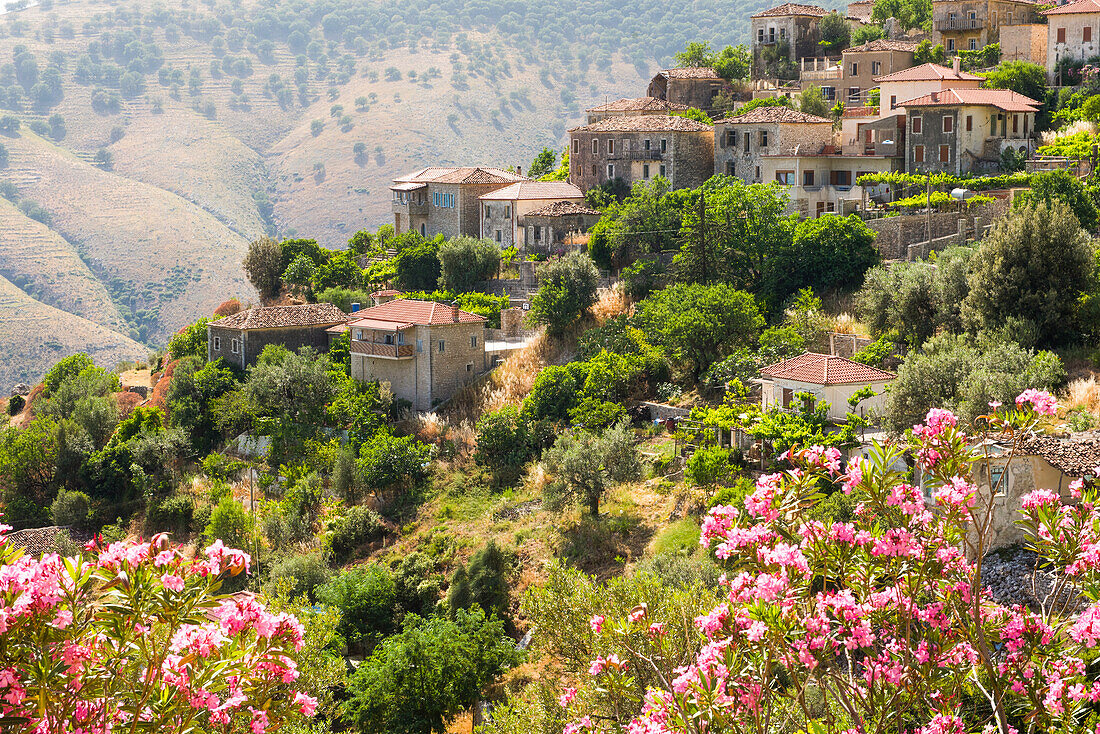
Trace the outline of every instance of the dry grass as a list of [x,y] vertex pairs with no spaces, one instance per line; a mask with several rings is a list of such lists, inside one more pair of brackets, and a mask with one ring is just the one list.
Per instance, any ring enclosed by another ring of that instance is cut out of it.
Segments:
[[1080,132],[1085,132],[1092,133],[1096,132],[1096,125],[1091,122],[1083,120],[1079,120],[1060,130],[1052,130],[1041,133],[1041,145],[1048,145],[1052,144],[1060,138],[1070,136]]
[[1083,411],[1100,416],[1100,385],[1097,381],[1095,375],[1088,376],[1090,377],[1073,380],[1068,384],[1066,394],[1061,402],[1063,407],[1068,411]]
[[845,312],[832,316],[826,317],[827,330],[843,334],[849,334],[867,337],[869,336],[869,332],[866,326],[855,315]]

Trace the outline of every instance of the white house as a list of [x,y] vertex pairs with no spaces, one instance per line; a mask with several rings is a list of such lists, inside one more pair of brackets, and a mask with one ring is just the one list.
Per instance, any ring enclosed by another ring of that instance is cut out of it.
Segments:
[[764,410],[778,407],[786,409],[797,407],[794,396],[800,392],[812,393],[819,402],[823,400],[829,403],[828,417],[833,420],[845,420],[850,408],[847,401],[856,391],[869,386],[875,391],[875,395],[861,402],[857,408],[858,414],[865,415],[871,411],[881,412],[885,405],[884,391],[887,384],[897,378],[895,374],[838,356],[813,353],[807,353],[760,369],[761,405]]

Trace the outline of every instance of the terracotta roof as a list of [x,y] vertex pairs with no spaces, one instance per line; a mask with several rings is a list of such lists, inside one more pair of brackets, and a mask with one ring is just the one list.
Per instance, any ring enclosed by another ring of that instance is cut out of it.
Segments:
[[805,354],[762,368],[759,373],[764,376],[823,385],[838,384],[885,382],[896,378],[895,374],[837,356],[812,353]]
[[721,119],[719,123],[733,123],[737,124],[746,123],[758,124],[763,123],[796,123],[819,124],[832,124],[832,120],[799,111],[783,106],[762,106],[754,108],[743,114],[735,114]]
[[498,183],[505,184],[529,179],[521,175],[506,171],[502,169],[489,167],[427,167],[409,175],[395,179],[395,184],[408,183],[429,183],[476,184],[489,184]]
[[897,40],[877,39],[858,46],[848,48],[843,51],[844,54],[852,53],[894,51],[900,52],[911,53],[915,52],[917,46],[917,42]]
[[287,327],[318,326],[335,324],[345,321],[348,315],[331,303],[316,303],[291,306],[263,307],[250,309],[210,323],[214,326],[243,330]]
[[529,212],[523,216],[559,216],[592,215],[598,216],[602,214],[597,210],[590,208],[582,203],[571,201],[558,201]]
[[1070,438],[1060,438],[1052,436],[1032,436],[1024,439],[1020,445],[1021,452],[1026,454],[1040,456],[1052,466],[1069,476],[1078,478],[1094,475],[1094,471],[1100,464],[1100,437],[1093,433],[1083,435],[1079,434]]
[[585,112],[646,111],[683,111],[690,109],[689,106],[657,98],[647,96],[638,98],[625,98],[610,102],[590,108]]
[[381,289],[383,290],[378,290],[370,294],[371,297],[379,297],[394,296],[394,297],[402,295],[401,291],[393,289]]
[[45,554],[52,553],[60,553],[66,551],[72,542],[81,545],[89,539],[86,534],[80,534],[81,538],[74,537],[74,533],[68,526],[50,526],[20,530],[8,533],[4,538],[11,547],[24,549],[27,556],[38,558]]
[[822,17],[828,14],[829,11],[818,6],[793,3],[786,3],[779,6],[771,8],[753,15],[752,18],[767,17],[794,16],[805,16]]
[[[441,325],[455,323],[452,306],[435,302],[410,299],[397,299],[380,305],[360,310],[348,324],[352,326],[360,325],[360,320],[370,322],[371,328],[380,323],[385,324],[387,328],[402,328],[412,325]],[[458,323],[482,323],[486,318],[458,309]]]
[[657,75],[669,78],[686,79],[721,79],[712,67],[678,67],[669,69],[661,70]]
[[518,200],[567,199],[583,199],[584,194],[578,187],[566,181],[526,181],[515,183],[493,191],[478,197],[482,200],[499,200],[503,201]]
[[875,82],[933,81],[940,80],[983,81],[985,78],[962,71],[957,73],[951,68],[932,63],[926,63],[883,76],[873,78]]
[[1097,0],[1078,0],[1075,2],[1071,2],[1067,4],[1044,11],[1042,14],[1046,16],[1057,15],[1096,13],[1100,13],[1100,2]]
[[685,117],[662,115],[646,115],[644,116],[628,116],[612,117],[587,125],[572,129],[570,132],[628,132],[632,131],[641,132],[709,132],[713,127]]
[[968,105],[991,106],[1006,112],[1036,112],[1041,103],[1010,90],[998,89],[949,89],[939,92],[934,92],[914,99],[898,103],[902,107],[919,107]]

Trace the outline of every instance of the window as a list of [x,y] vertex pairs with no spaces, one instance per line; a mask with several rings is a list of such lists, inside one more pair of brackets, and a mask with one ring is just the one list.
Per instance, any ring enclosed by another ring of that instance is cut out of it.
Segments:
[[745,153],[750,152],[750,148],[751,134],[748,132],[744,132],[744,141],[743,148]]
[[661,139],[661,143],[660,148],[661,153],[665,153],[666,152],[667,144],[667,140],[665,139]]
[[858,62],[852,62],[850,66],[850,75],[854,76],[858,75]]
[[659,176],[664,177],[662,178],[666,177],[666,168],[663,164],[659,166]]
[[836,97],[836,91],[835,87],[829,86],[822,86],[822,92],[823,98],[829,101],[835,101]]
[[498,230],[495,231],[495,238],[497,243],[501,243],[502,241],[502,231],[498,229]]
[[608,155],[613,155],[615,152],[615,143],[614,139],[607,139],[607,151]]
[[213,339],[213,349],[216,351],[220,351],[221,348],[220,343],[220,337],[216,336]]
[[422,223],[420,226],[420,233],[422,237],[426,237],[426,224]]
[[423,351],[423,340],[421,339],[416,339],[416,352],[418,353],[422,353]]
[[827,213],[834,213],[835,211],[835,203],[831,201],[827,203],[826,208]]
[[949,162],[950,156],[950,149],[948,145],[940,145],[939,150],[939,160],[941,163],[945,163]]
[[491,218],[491,210],[490,205],[486,205],[485,208],[485,217],[487,218]]
[[615,176],[615,168],[613,164],[608,164],[607,169],[607,175],[608,179],[613,179]]
[[1085,26],[1083,29],[1082,42],[1086,43],[1091,42],[1092,38],[1092,26]]
[[651,147],[651,143],[650,139],[647,139],[643,141],[644,149],[646,151],[650,151]]
[[726,175],[732,176],[735,175],[735,167],[733,161],[726,161],[726,169],[725,171]]
[[598,139],[592,139],[592,155],[599,155],[599,143]]
[[592,166],[592,176],[595,177],[598,175],[598,167],[595,163]]
[[471,347],[476,349],[477,345],[477,341],[478,337],[475,335],[471,335],[470,338]]
[[1007,19],[1006,23],[1010,25],[1013,23],[1013,14],[1010,10],[1007,14]]
[[923,163],[925,159],[924,156],[924,145],[917,145],[913,147],[914,161],[916,163]]
[[439,340],[438,343],[438,351],[441,353],[445,352],[445,340]]
[[824,213],[825,209],[825,202],[819,200],[816,205],[816,216],[820,216]]
[[995,496],[1004,496],[1007,491],[1007,480],[1004,478],[1005,466],[990,466],[990,482],[991,488]]
[[647,179],[650,177],[649,166],[648,164],[643,164],[643,178]]
[[574,157],[579,156],[579,140],[575,138],[572,142],[572,150]]
[[756,166],[755,169],[755,181],[759,181],[761,177],[761,171],[760,166]]
[[535,242],[541,241],[541,235],[542,227],[532,227],[533,233],[533,238]]
[[891,95],[890,100],[890,109],[893,110],[897,108],[897,99],[896,95]]
[[394,338],[392,334],[384,334],[384,344],[391,345],[395,342],[393,340]]
[[1019,121],[1019,115],[1012,115],[1012,131],[1014,135],[1018,133]]
[[942,127],[944,133],[949,133],[953,132],[953,116],[947,115],[942,118]]
[[775,180],[780,183],[787,185],[793,185],[794,181],[794,171],[777,171],[775,175]]
[[1066,42],[1066,29],[1063,27],[1056,30],[1056,43],[1063,44]]
[[912,115],[912,134],[922,134],[922,115]]
[[965,128],[967,132],[971,132],[973,129],[973,119],[972,115],[966,115],[966,123]]
[[727,130],[725,138],[726,147],[736,147],[736,132],[733,130]]
[[854,102],[858,101],[860,93],[860,87],[850,87],[848,90],[848,96],[850,101]]
[[810,187],[814,185],[814,170],[808,170],[803,172],[803,186]]
[[968,41],[969,50],[976,50],[978,47],[976,38],[970,38]]
[[510,205],[506,205],[505,207],[504,218],[509,219],[511,218],[511,214]]
[[949,38],[947,41],[947,51],[952,53],[955,49],[955,42],[953,38]]
[[760,145],[763,149],[768,146],[768,130],[762,130],[759,132],[760,138]]
[[758,29],[758,43],[763,44],[764,42],[764,30],[765,29],[762,28]]
[[873,76],[877,76],[877,75],[881,74],[881,62],[877,61],[873,61],[871,64],[871,72]]
[[834,186],[843,187],[850,187],[852,184],[852,175],[851,171],[845,170],[836,170],[830,172],[830,184]]
[[471,363],[467,363],[466,368],[467,373],[472,373],[473,369],[473,364]]
[[240,341],[235,338],[231,340],[231,353],[236,354],[240,354]]
[[1023,117],[1024,122],[1023,125],[1023,131],[1025,136],[1027,136],[1029,132],[1029,119],[1026,113]]

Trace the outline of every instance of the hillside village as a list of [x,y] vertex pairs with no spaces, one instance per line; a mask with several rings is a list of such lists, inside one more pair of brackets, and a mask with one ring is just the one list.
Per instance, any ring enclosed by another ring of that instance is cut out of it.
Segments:
[[[57,360],[40,380],[11,389],[0,434],[0,570],[18,567],[0,609],[23,623],[0,631],[0,716],[41,717],[55,699],[95,701],[57,714],[77,724],[117,706],[173,732],[195,726],[398,734],[760,731],[770,733],[1093,731],[1097,604],[1100,587],[1100,382],[1100,152],[1100,2],[1079,0],[1047,7],[1027,0],[857,0],[841,11],[790,2],[752,14],[749,46],[718,48],[693,40],[635,96],[591,106],[560,153],[546,146],[528,166],[484,159],[419,167],[389,183],[392,223],[355,232],[344,249],[329,249],[308,234],[254,237],[232,271],[256,291],[235,293],[142,360],[102,365],[92,349]],[[156,707],[107,691],[112,664],[161,687]],[[38,591],[17,584],[68,572],[48,554],[79,555],[82,548],[94,573]],[[219,655],[243,672],[210,676]],[[250,665],[260,682],[241,687]],[[252,666],[249,646],[269,656]]]

